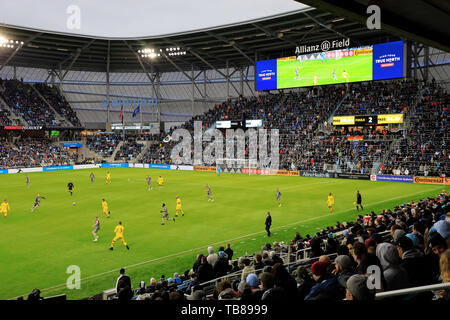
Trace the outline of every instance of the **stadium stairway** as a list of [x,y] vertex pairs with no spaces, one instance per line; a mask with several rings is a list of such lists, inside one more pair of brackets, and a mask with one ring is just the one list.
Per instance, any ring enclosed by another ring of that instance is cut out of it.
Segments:
[[120,149],[124,143],[123,141],[119,141],[119,142],[116,147],[114,151],[111,155],[110,157],[103,159],[107,162],[114,162],[115,157],[117,153]]
[[150,147],[151,145],[159,143],[156,141],[139,141],[139,143],[144,145],[144,146],[138,156],[137,156],[135,161],[138,162],[142,159],[145,154]]
[[79,142],[83,145],[78,150],[79,154],[82,158],[83,159],[94,159],[99,161],[100,163],[103,158],[97,153],[96,152],[89,149],[86,144],[86,139],[81,139],[83,140]]
[[74,125],[71,123],[64,117],[54,109],[41,93],[37,90],[33,84],[30,84],[31,88],[35,91],[42,101],[47,105],[49,109],[53,111],[56,117],[56,119],[60,124],[66,126],[71,127]]
[[24,118],[17,114],[13,112],[12,111],[8,105],[3,99],[0,95],[0,104],[2,107],[4,109],[8,111],[9,111],[10,115],[8,118],[17,124],[25,126],[27,125],[27,123]]

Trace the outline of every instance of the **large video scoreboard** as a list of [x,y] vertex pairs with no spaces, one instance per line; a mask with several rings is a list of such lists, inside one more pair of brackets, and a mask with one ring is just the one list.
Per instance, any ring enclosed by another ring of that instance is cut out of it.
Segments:
[[404,119],[404,114],[382,114],[380,115],[371,115],[357,116],[353,115],[345,116],[337,116],[333,117],[333,126],[369,126],[390,124],[394,124],[403,123]]
[[370,45],[323,52],[318,52],[269,60],[257,61],[256,66],[256,90],[268,90],[310,86],[334,84],[355,82],[386,79],[399,78],[403,77],[404,62],[403,55],[403,51],[404,44],[402,40],[393,42]]

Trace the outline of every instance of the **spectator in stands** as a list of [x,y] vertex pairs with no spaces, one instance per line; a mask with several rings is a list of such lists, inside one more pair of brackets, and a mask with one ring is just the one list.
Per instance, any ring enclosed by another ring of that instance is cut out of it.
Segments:
[[252,273],[255,273],[255,271],[254,267],[249,264],[251,264],[249,259],[248,258],[244,258],[242,262],[244,266],[243,271],[242,269],[241,281],[246,281],[247,276]]
[[200,266],[202,260],[203,254],[198,254],[197,257],[196,261],[194,263],[193,268],[192,268],[194,273],[196,273],[198,271],[198,267]]
[[261,269],[263,269],[265,265],[264,264],[262,260],[262,255],[260,254],[256,254],[254,257],[254,263],[253,265],[255,270],[260,270],[255,272],[258,273],[258,274],[262,272]]
[[357,264],[357,266],[355,272],[361,274],[366,274],[367,272],[367,268],[372,265],[376,265],[380,267],[381,268],[380,262],[376,256],[376,255],[368,253],[365,244],[360,242],[356,242],[353,247],[353,257]]
[[122,301],[131,300],[133,296],[134,295],[131,287],[127,282],[127,281],[123,276],[118,282],[117,286],[119,289],[117,293],[118,300],[124,300]]
[[230,247],[230,243],[227,243],[226,246],[225,253],[227,254],[227,258],[228,260],[232,260],[233,254],[234,253],[232,249]]
[[346,293],[345,300],[367,301],[374,300],[375,296],[374,292],[369,289],[367,285],[367,275],[355,274],[348,279],[346,283]]
[[311,269],[312,274],[313,278],[316,282],[309,293],[305,298],[305,300],[338,300],[343,299],[344,294],[342,289],[337,281],[336,277],[335,277],[327,272],[327,265],[323,262],[317,261],[312,264]]
[[297,290],[297,284],[295,280],[289,273],[284,265],[280,263],[276,263],[273,267],[271,272],[274,276],[275,280],[275,286],[279,288],[282,287],[285,293],[290,299],[294,299],[296,298]]
[[211,246],[210,245],[207,249],[208,253],[207,258],[208,263],[213,267],[217,260],[218,259],[218,255],[215,253],[214,252],[214,248]]
[[187,296],[187,300],[206,300],[206,296],[205,292],[201,289],[197,289],[199,290],[195,290],[191,295]]
[[259,277],[261,290],[263,291],[263,293],[261,299],[262,301],[269,300],[270,300],[270,292],[272,291],[275,284],[275,279],[274,274],[266,272],[262,272]]
[[316,234],[310,243],[311,253],[311,258],[317,257],[323,254],[324,253],[321,247],[321,245],[323,241],[321,238],[319,233],[316,233]]
[[297,289],[297,296],[299,300],[304,300],[305,298],[311,290],[311,289],[315,284],[315,282],[311,277],[308,271],[305,267],[301,266],[299,266],[296,271]]
[[[120,289],[123,287],[127,286],[131,289],[132,289],[131,280],[129,276],[125,274],[125,269],[123,268],[121,268],[119,277],[117,278],[116,285],[116,292],[119,293]],[[123,280],[121,283],[120,280]]]
[[332,272],[332,273],[337,279],[340,285],[344,287],[346,282],[354,273],[354,267],[352,259],[347,255],[339,255],[339,256],[335,258],[334,262],[335,268]]
[[400,265],[401,260],[398,254],[397,248],[393,245],[389,243],[380,243],[376,249],[376,255],[380,261],[381,267],[382,265],[383,277],[385,282],[385,286],[384,290],[388,291],[401,289],[409,287],[409,282],[408,275],[404,269]]
[[246,279],[246,282],[249,286],[250,287],[253,299],[256,300],[256,301],[261,299],[263,293],[260,288],[260,283],[259,279],[257,275],[252,273],[253,274],[249,274]]
[[[450,249],[445,250],[440,256],[440,275],[441,281],[442,283],[446,283],[450,282]],[[437,299],[448,300],[446,301],[450,300],[450,289],[446,288],[448,289],[438,291],[438,295]]]
[[211,280],[214,278],[214,274],[213,267],[210,265],[205,256],[201,256],[201,262],[196,273],[197,275],[197,280],[201,283]]
[[40,296],[41,293],[39,289],[33,289],[31,293],[28,295],[27,300],[30,301],[36,301],[43,300],[43,297]]
[[422,252],[415,248],[414,247],[412,241],[408,237],[404,236],[397,241],[397,247],[398,253],[402,260],[400,266],[406,271],[411,286],[415,287],[418,286],[426,285],[431,283],[431,276],[428,271],[429,271],[429,267],[426,265],[426,261]]
[[227,254],[222,250],[219,249],[218,254],[218,258],[213,267],[213,269],[216,278],[222,277],[222,276],[226,275],[229,270],[230,270],[228,260]]

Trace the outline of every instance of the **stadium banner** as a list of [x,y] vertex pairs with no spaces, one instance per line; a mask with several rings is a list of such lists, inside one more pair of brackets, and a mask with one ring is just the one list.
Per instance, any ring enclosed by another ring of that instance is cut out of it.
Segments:
[[363,140],[363,136],[350,136],[346,138],[349,140],[347,141],[361,141]]
[[158,164],[150,164],[149,163],[148,168],[153,169],[166,169],[170,170],[171,168],[171,166],[170,165]]
[[334,126],[345,125],[354,125],[355,123],[355,116],[336,116],[332,118],[332,122]]
[[78,169],[88,169],[99,168],[102,166],[99,164],[87,164],[83,165],[75,165],[74,164],[73,169],[77,170]]
[[300,171],[300,176],[307,177],[325,178],[333,178],[335,177],[334,173],[324,172],[316,172],[304,171]]
[[61,142],[61,145],[63,145],[63,147],[72,148],[77,148],[82,147],[82,144],[80,143],[75,143]]
[[450,185],[450,180],[449,178],[439,177],[428,177],[414,176],[414,183],[427,184]]
[[370,180],[370,175],[368,174],[349,173],[336,173],[336,178],[350,179],[365,180]]
[[240,173],[247,174],[266,175],[275,175],[277,172],[277,170],[265,169],[246,168],[241,168],[243,169],[224,169],[226,170],[230,170],[227,172]]
[[193,169],[195,171],[201,171],[212,172],[216,172],[216,167],[212,167],[200,166],[194,166]]
[[403,123],[404,121],[404,115],[402,114],[381,114],[377,116],[377,123],[380,124],[390,124]]
[[8,174],[9,173],[8,169],[0,169],[0,174]]
[[144,164],[142,163],[128,163],[128,167],[133,168],[144,168]]
[[127,163],[102,163],[101,166],[102,168],[107,167],[127,167],[130,165]]
[[[43,170],[43,168],[41,167],[35,167],[33,168],[20,168],[21,172],[42,172]],[[18,173],[19,169],[8,169],[8,173],[10,174],[14,173]]]
[[299,176],[300,174],[300,172],[298,171],[279,170],[271,170],[274,172],[271,174],[282,176]]
[[171,165],[170,168],[172,170],[178,170],[189,171],[193,171],[194,169],[194,167],[193,166],[181,165]]
[[410,176],[406,176],[388,175],[376,175],[376,181],[396,182],[409,183],[413,183],[414,181],[414,177]]
[[52,166],[44,167],[42,168],[44,172],[48,171],[52,171],[69,170],[73,170],[73,166],[71,165],[67,165],[65,166]]

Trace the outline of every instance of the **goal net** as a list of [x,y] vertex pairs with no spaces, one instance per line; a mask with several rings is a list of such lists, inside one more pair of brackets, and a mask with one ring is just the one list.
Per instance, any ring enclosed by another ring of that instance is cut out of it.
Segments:
[[216,162],[216,166],[221,167],[223,173],[224,172],[241,173],[256,174],[256,170],[258,167],[258,163],[257,159],[234,159],[225,158],[221,159],[217,159]]

